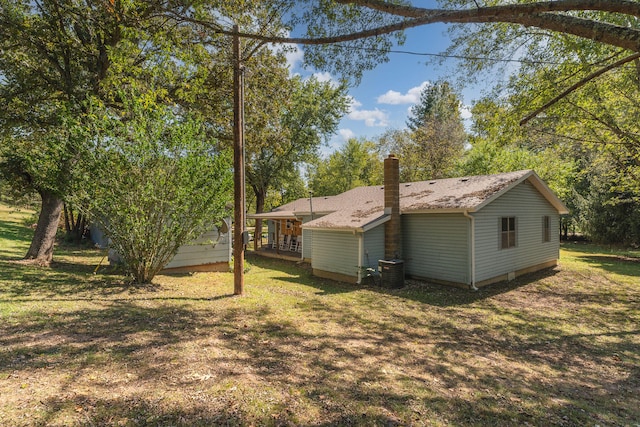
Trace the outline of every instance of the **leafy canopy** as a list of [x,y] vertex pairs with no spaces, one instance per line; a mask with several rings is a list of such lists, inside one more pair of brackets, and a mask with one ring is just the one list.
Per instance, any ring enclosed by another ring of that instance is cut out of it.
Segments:
[[462,121],[460,110],[461,106],[460,96],[447,81],[439,81],[428,85],[422,90],[419,102],[411,108],[410,115],[407,121],[408,130],[389,130],[378,139],[378,149],[383,152],[396,154],[400,160],[400,179],[405,182],[444,178],[452,175],[455,162],[462,156],[467,137]]
[[116,250],[123,260],[126,271],[139,283],[147,283],[169,262],[180,246],[198,237],[227,215],[226,206],[232,198],[232,177],[229,152],[222,152],[212,149],[201,122],[187,114],[177,114],[173,109],[156,103],[153,92],[130,95],[122,93],[126,114],[122,116],[97,104],[92,111],[92,126],[88,131],[83,128],[92,144],[86,151],[87,174],[81,188],[76,191],[80,203],[103,228],[111,241],[111,247]]
[[326,161],[320,161],[313,169],[310,187],[314,195],[321,196],[336,195],[356,187],[381,184],[383,180],[382,162],[373,142],[362,139],[350,138],[341,149],[331,154]]

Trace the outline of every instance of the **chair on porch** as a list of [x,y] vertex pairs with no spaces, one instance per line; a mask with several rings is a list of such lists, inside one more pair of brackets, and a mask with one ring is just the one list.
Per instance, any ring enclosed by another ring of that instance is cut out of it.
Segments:
[[282,250],[288,250],[290,244],[288,235],[284,235],[283,237],[282,235],[282,241],[281,239],[279,249]]
[[291,236],[291,239],[289,247],[289,251],[291,251],[295,252],[297,249],[298,244],[298,240],[296,236]]

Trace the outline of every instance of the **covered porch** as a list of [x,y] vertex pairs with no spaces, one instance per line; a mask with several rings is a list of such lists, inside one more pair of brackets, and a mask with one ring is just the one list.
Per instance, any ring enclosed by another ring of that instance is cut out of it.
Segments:
[[302,219],[292,215],[286,215],[271,213],[255,214],[249,215],[248,218],[264,220],[267,226],[267,242],[260,247],[256,254],[276,258],[293,260],[297,261],[302,260],[303,256]]

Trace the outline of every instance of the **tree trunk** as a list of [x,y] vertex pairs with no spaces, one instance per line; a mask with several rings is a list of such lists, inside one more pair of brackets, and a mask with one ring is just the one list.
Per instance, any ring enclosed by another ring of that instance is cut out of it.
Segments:
[[77,233],[78,239],[78,243],[82,242],[82,240],[87,234],[87,219],[85,215],[81,214],[79,214],[79,225]]
[[64,201],[52,193],[45,191],[40,192],[42,203],[41,209],[31,245],[25,257],[26,260],[31,260],[36,264],[44,266],[49,266],[52,260],[56,234]]
[[66,203],[63,204],[64,214],[65,231],[68,237],[69,235],[70,237],[72,228],[71,224],[71,220],[69,216],[69,210]]
[[[74,222],[73,223],[73,227],[69,236],[68,240],[73,242],[77,244],[81,243],[83,238],[85,234],[86,223],[84,215],[78,212]],[[71,211],[72,216],[75,214]]]
[[65,241],[80,244],[87,233],[87,224],[86,217],[78,210],[74,212],[73,208],[66,203],[64,203],[64,212],[65,234]]
[[[255,220],[254,243],[254,250],[257,251],[262,245],[262,219],[256,218]],[[264,213],[264,209],[266,194],[266,190],[256,190],[254,187],[254,191],[256,198],[256,214]]]

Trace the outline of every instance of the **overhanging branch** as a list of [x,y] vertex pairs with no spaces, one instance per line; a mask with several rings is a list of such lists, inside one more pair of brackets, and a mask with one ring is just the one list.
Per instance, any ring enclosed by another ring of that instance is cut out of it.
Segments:
[[252,39],[266,42],[311,45],[321,45],[352,41],[388,34],[407,29],[435,23],[485,23],[504,22],[569,34],[637,52],[640,52],[640,30],[629,27],[624,27],[605,22],[574,17],[556,12],[582,11],[587,10],[603,12],[618,13],[633,17],[640,17],[640,2],[604,0],[560,0],[552,2],[541,2],[458,10],[436,9],[425,9],[408,6],[398,6],[375,0],[359,0],[353,1],[337,0],[342,3],[349,3],[384,11],[396,16],[407,18],[399,22],[350,33],[318,37],[300,37],[296,38],[243,32],[235,32],[222,26],[218,23],[199,19],[185,15],[178,16],[175,12],[167,11],[174,19],[199,25],[214,33]]
[[521,14],[537,14],[547,12],[593,11],[616,13],[640,17],[640,2],[625,0],[563,0],[517,4],[513,4],[457,10],[435,9],[420,8],[415,6],[394,4],[381,0],[335,0],[342,4],[350,4],[360,6],[405,18],[418,18],[433,15],[439,15],[445,13],[452,17],[475,16],[511,16]]
[[547,109],[576,90],[588,83],[590,81],[611,70],[619,67],[640,57],[640,53],[635,53],[605,67],[595,72],[590,74],[565,90],[561,93],[540,107],[529,114],[520,121],[520,126],[524,125],[539,114]]

